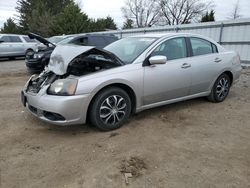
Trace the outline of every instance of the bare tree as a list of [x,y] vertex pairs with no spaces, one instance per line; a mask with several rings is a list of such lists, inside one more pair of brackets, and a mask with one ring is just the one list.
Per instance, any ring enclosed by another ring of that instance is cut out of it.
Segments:
[[158,1],[160,0],[126,0],[125,5],[122,9],[123,14],[127,21],[128,19],[132,20],[136,25],[136,27],[150,27],[158,22],[158,16],[160,15],[160,11],[158,9],[157,11]]
[[240,11],[240,4],[239,0],[236,1],[238,2],[235,3],[232,11],[229,15],[228,19],[238,19],[242,17],[239,13]]
[[162,20],[169,25],[185,24],[194,21],[198,21],[204,14],[208,9],[213,7],[212,2],[213,1],[193,0],[160,0],[160,5]]

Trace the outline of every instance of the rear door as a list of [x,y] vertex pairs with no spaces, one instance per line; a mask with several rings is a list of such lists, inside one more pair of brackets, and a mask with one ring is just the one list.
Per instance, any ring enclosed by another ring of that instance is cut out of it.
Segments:
[[10,36],[12,35],[9,36],[11,43],[11,48],[10,50],[13,55],[20,56],[18,55],[22,56],[25,55],[25,50],[26,52],[25,46],[23,42],[19,36]]
[[216,45],[204,39],[196,37],[190,37],[189,40],[190,47],[192,52],[191,62],[192,78],[192,82],[190,91],[190,95],[196,94],[208,91],[211,84],[217,74],[218,65],[223,61],[219,58],[219,56]]

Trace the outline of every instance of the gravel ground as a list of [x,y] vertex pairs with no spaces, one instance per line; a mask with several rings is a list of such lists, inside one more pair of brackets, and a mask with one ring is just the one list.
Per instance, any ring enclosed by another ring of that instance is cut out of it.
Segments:
[[[122,187],[148,188],[155,187],[188,187],[193,188],[197,187],[210,188],[219,187],[250,188],[250,69],[244,69],[239,83],[233,86],[227,100],[222,103],[216,104],[211,103],[202,98],[178,103],[145,111],[133,116],[125,126],[118,130],[111,132],[101,132],[88,125],[65,127],[60,127],[44,123],[29,114],[22,106],[20,100],[20,92],[28,77],[23,60],[17,61],[0,61],[0,68],[0,155],[0,188],[40,188],[47,187],[60,188],[65,187],[76,188],[81,187],[88,188],[96,187],[100,188],[105,187],[113,188]],[[132,178],[128,178],[129,184],[125,184],[124,173],[132,173]]]

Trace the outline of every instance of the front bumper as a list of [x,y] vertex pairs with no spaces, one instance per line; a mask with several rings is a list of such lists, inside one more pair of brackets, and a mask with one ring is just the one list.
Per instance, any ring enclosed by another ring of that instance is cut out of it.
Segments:
[[28,111],[35,116],[44,121],[50,123],[65,126],[63,125],[83,124],[86,122],[87,110],[89,102],[88,97],[89,99],[89,94],[82,95],[68,96],[59,96],[49,95],[46,93],[47,87],[42,88],[38,94],[29,93],[24,90],[22,92],[22,100],[23,104],[27,107]]
[[44,68],[44,61],[43,63],[42,59],[31,59],[27,60],[26,58],[26,67],[31,70],[34,71],[42,71]]

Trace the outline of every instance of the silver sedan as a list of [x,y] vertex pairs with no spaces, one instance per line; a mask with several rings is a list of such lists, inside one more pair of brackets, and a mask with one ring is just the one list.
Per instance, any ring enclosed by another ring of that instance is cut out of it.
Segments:
[[225,100],[233,83],[239,79],[241,70],[240,57],[234,52],[225,50],[222,46],[210,39],[199,35],[175,33],[169,33],[162,35],[149,35],[135,36],[122,39],[111,44],[103,50],[98,49],[94,47],[78,46],[69,45],[56,47],[52,54],[48,67],[39,75],[33,75],[26,84],[22,92],[22,99],[23,103],[31,113],[44,121],[59,125],[85,124],[88,119],[94,125],[102,130],[112,130],[121,127],[126,121],[132,113],[137,113],[143,110],[180,101],[186,100],[198,97],[207,97],[209,101],[217,103]]

